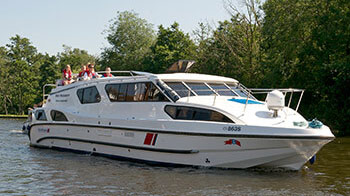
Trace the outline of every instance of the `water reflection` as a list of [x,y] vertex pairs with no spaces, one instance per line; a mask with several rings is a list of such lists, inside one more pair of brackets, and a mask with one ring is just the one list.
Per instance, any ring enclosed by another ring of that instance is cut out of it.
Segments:
[[0,160],[0,193],[6,193],[6,195],[128,195],[326,195],[333,194],[350,195],[350,162],[349,157],[350,138],[338,138],[321,150],[314,165],[309,165],[299,172],[256,170],[233,170],[153,167],[142,164],[112,160],[107,158],[43,149],[32,148],[28,146],[28,136],[9,131],[21,128],[21,121],[0,120]]

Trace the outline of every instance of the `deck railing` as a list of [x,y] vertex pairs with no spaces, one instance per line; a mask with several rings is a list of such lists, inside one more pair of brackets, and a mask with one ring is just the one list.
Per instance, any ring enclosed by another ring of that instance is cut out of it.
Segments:
[[297,105],[295,109],[297,112],[300,105],[305,89],[301,89],[287,88],[271,89],[265,88],[251,88],[253,89],[249,89],[252,93],[253,94],[267,94],[272,91],[274,90],[278,90],[282,92],[286,98],[289,92],[290,93],[287,107],[290,107],[292,100],[294,92],[295,93],[300,93],[299,99]]
[[45,84],[43,87],[43,99],[42,104],[45,104],[46,100],[46,98],[50,95],[45,93],[46,92],[46,88],[49,87],[56,87],[56,84]]
[[[267,93],[274,91],[272,90],[277,90],[281,91],[284,95],[286,97],[288,97],[288,103],[286,107],[290,107],[292,102],[293,96],[296,93],[300,93],[299,99],[296,106],[295,111],[298,111],[305,89],[296,89],[292,88],[284,89],[279,89],[255,88],[249,89],[245,87],[242,85],[240,90],[244,90],[244,91],[246,95],[246,99],[244,108],[244,112],[245,112],[249,99],[251,99],[258,100],[252,95],[257,94],[269,94]],[[186,92],[187,96],[187,102],[189,102],[189,98],[193,95],[194,96],[196,96],[191,88],[187,90],[183,90],[183,92]],[[213,98],[213,103],[212,105],[214,106],[216,101],[216,97],[221,95],[219,95],[215,90],[212,94]],[[228,89],[227,90],[223,89],[220,89],[220,92],[225,91],[232,92],[232,90]],[[197,88],[196,92],[200,92],[201,91],[206,92],[209,90],[198,90]]]

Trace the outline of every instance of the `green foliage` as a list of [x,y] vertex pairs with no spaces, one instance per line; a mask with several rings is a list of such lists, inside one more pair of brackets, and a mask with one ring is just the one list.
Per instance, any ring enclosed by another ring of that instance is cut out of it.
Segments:
[[95,62],[95,57],[89,55],[86,51],[75,48],[76,49],[71,49],[70,47],[64,46],[64,52],[60,53],[56,56],[45,55],[38,53],[36,48],[31,43],[28,38],[23,38],[18,35],[10,38],[10,43],[5,46],[7,47],[0,47],[0,80],[2,85],[0,85],[0,110],[6,114],[10,113],[17,114],[24,114],[27,110],[28,107],[33,107],[33,103],[38,103],[42,101],[42,87],[46,84],[51,83],[56,83],[56,80],[61,78],[62,70],[66,64],[70,64],[73,69],[80,70],[80,65],[89,62]]
[[179,24],[175,22],[169,27],[165,29],[161,24],[159,27],[157,39],[154,45],[151,47],[152,53],[148,61],[148,66],[145,70],[155,73],[161,73],[165,71],[170,65],[180,60],[186,60],[193,59],[195,55],[195,51],[196,47],[193,41],[191,40],[189,35],[182,32],[179,28]]
[[309,1],[305,0],[299,1],[286,1],[268,0],[264,5],[265,18],[262,31],[264,38],[263,45],[265,55],[266,53],[265,66],[266,80],[270,86],[291,87],[305,88],[307,92],[304,97],[301,112],[309,118],[317,117],[336,130],[343,130],[341,134],[350,134],[350,125],[343,123],[345,119],[350,119],[350,112],[349,107],[350,95],[347,89],[350,83],[350,25],[350,2],[343,0],[335,0],[325,1],[321,0]]
[[10,86],[10,82],[12,82],[9,80],[10,76],[9,69],[10,71],[9,60],[7,54],[7,49],[4,47],[0,47],[0,77],[1,81],[0,90],[0,107],[7,115],[9,112],[9,107],[13,105],[11,99],[11,89],[7,88]]
[[131,12],[126,11],[124,12],[118,12],[118,16],[112,20],[108,30],[106,31],[108,34],[106,38],[109,43],[112,47],[105,48],[101,55],[100,63],[103,69],[109,65],[113,70],[123,70],[127,69],[132,70],[143,70],[143,61],[145,57],[149,55],[150,51],[150,47],[154,42],[155,38],[154,31],[151,24],[147,23],[147,21],[138,17],[137,13]]
[[19,113],[23,114],[26,110],[27,106],[31,105],[34,101],[36,93],[39,87],[38,84],[39,73],[36,55],[37,55],[37,51],[35,47],[31,45],[30,41],[26,38],[21,38],[18,34],[14,37],[10,38],[11,43],[6,45],[7,49],[8,65],[7,63],[8,72],[7,87],[11,94],[11,102],[15,107],[11,109],[14,110],[14,113]]
[[231,19],[219,23],[218,28],[213,31],[212,36],[209,36],[208,29],[204,24],[200,24],[200,28],[195,33],[199,42],[199,47],[196,58],[197,63],[194,70],[197,72],[208,73],[227,76],[239,79],[243,83],[250,86],[258,86],[262,77],[260,68],[261,68],[260,64],[263,56],[260,50],[261,36],[261,16],[254,1],[250,1],[245,4],[246,11],[249,15],[240,13],[237,9],[231,6],[229,10],[231,14]]
[[61,73],[62,71],[68,63],[70,65],[73,72],[78,72],[81,70],[81,66],[84,65],[86,65],[88,63],[94,63],[96,62],[96,58],[88,53],[87,51],[76,48],[72,49],[71,47],[64,45],[63,46],[63,50],[65,50],[57,55],[57,56],[59,63],[58,62],[60,69]]

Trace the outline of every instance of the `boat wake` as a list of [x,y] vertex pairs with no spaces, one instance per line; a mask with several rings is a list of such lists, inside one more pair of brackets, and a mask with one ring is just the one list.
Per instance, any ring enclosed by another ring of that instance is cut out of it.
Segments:
[[22,130],[9,130],[10,133],[21,134],[26,134],[26,132]]

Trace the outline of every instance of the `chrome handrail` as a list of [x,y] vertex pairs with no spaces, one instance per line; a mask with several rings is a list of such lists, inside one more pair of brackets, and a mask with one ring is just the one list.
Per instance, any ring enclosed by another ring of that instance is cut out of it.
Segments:
[[49,86],[54,87],[56,87],[56,84],[45,84],[43,87],[43,99],[42,103],[44,104],[46,100],[45,97],[49,95],[50,94],[45,94],[45,88]]
[[[133,71],[129,70],[130,71],[125,71],[121,70],[123,71],[110,71],[110,73],[128,73],[131,75],[129,76],[134,76],[134,75]],[[108,73],[105,71],[100,71],[96,72],[97,74],[102,73]]]
[[300,97],[299,98],[298,103],[296,107],[295,111],[298,111],[298,109],[300,105],[305,89],[286,88],[275,88],[277,89],[269,88],[250,88],[252,89],[248,89],[253,93],[251,94],[266,94],[274,90],[278,90],[285,94],[283,95],[286,97],[288,93],[292,93],[291,94],[289,98],[288,105],[287,107],[290,107],[291,102],[293,95],[293,93],[301,93]]

